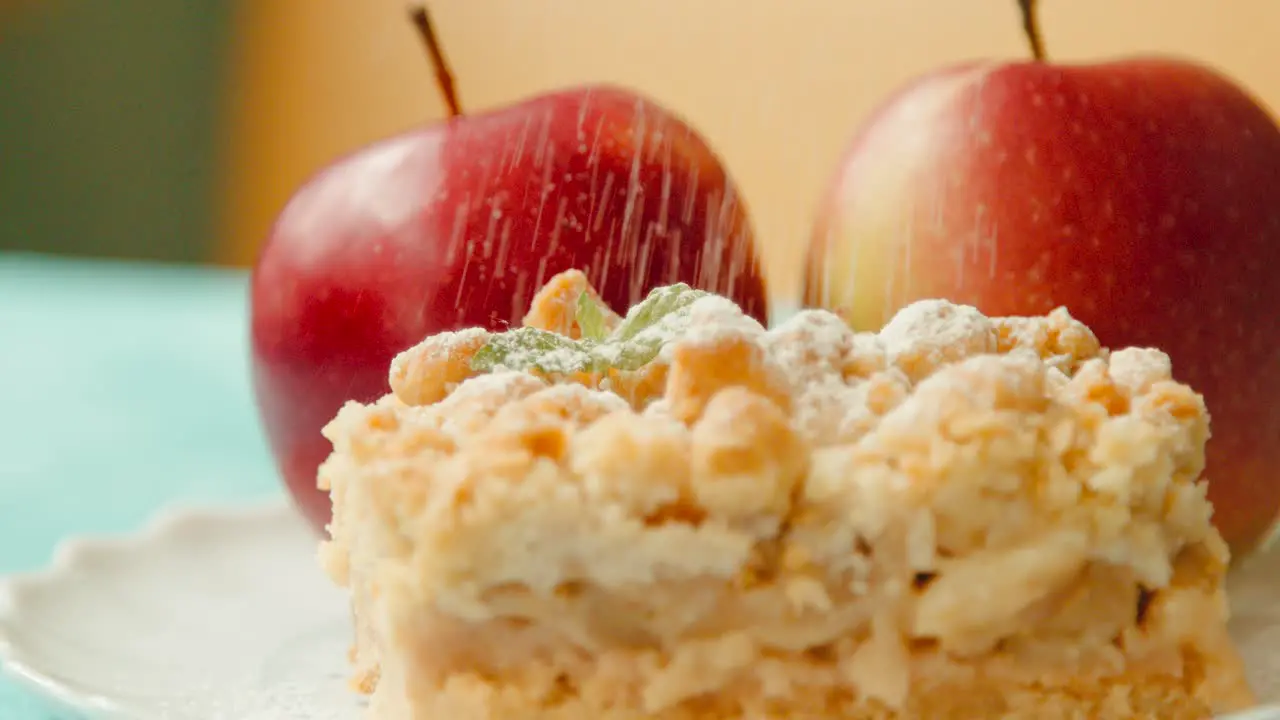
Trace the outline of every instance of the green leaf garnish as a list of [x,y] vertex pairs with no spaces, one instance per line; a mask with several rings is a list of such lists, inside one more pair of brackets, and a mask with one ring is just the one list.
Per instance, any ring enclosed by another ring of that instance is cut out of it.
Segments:
[[622,322],[613,334],[613,339],[627,341],[660,323],[670,315],[684,311],[698,299],[707,295],[705,291],[696,290],[683,283],[656,288],[650,291],[646,298],[628,311]]
[[608,335],[608,331],[605,313],[600,302],[599,302],[587,292],[583,292],[579,296],[576,306],[575,318],[584,339],[594,342],[600,342],[605,340]]
[[505,368],[511,370],[536,370],[549,374],[567,375],[582,372],[604,372],[610,369],[625,371],[639,370],[657,357],[663,346],[680,336],[688,328],[693,302],[709,294],[682,283],[653,289],[643,301],[631,308],[619,326],[608,334],[605,312],[601,304],[587,293],[580,294],[575,311],[575,318],[584,338],[577,341],[559,334],[533,328],[518,328],[494,335],[471,359],[471,368],[484,372]]
[[490,340],[471,358],[471,367],[477,371],[488,372],[500,368],[512,370],[528,370],[533,369],[550,374],[570,374],[595,370],[597,362],[591,351],[591,345],[575,341],[559,334],[534,328],[522,327],[491,336]]

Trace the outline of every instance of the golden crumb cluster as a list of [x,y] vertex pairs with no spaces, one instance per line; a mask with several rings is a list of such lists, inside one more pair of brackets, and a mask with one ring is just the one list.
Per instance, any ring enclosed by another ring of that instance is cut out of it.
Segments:
[[[1252,701],[1228,634],[1222,581],[1228,560],[1200,480],[1209,421],[1200,396],[1172,379],[1168,357],[1148,348],[1105,351],[1089,330],[1062,310],[1034,318],[987,318],[971,307],[921,301],[901,311],[880,333],[855,333],[828,311],[805,311],[768,331],[723,297],[704,296],[663,327],[661,351],[636,371],[601,367],[561,374],[525,369],[473,370],[472,360],[493,338],[481,329],[433,336],[397,357],[389,374],[393,393],[373,405],[349,404],[325,430],[336,448],[320,474],[334,501],[332,540],[322,550],[326,569],[353,594],[358,680],[372,695],[370,717],[386,720],[596,720],[1080,718],[1202,718]],[[580,272],[556,277],[537,298],[525,324],[580,340],[580,298],[594,296]],[[623,319],[611,312],[593,320],[615,329]]]

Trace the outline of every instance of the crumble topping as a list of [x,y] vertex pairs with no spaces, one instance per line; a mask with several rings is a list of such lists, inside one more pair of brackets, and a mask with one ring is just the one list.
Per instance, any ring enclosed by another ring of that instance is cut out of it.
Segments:
[[1176,717],[1244,706],[1250,697],[1225,629],[1226,546],[1212,526],[1202,473],[1209,420],[1201,396],[1173,380],[1168,357],[1154,349],[1107,350],[1063,308],[1037,318],[986,318],[974,308],[929,300],[904,308],[880,333],[855,333],[830,312],[809,309],[768,331],[726,299],[677,286],[656,291],[623,317],[602,306],[581,274],[571,270],[548,283],[520,329],[500,334],[471,330],[434,336],[396,357],[390,373],[391,396],[370,406],[349,404],[325,430],[336,450],[320,472],[334,499],[335,519],[323,559],[336,581],[352,586],[357,612],[378,613],[358,622],[356,665],[367,687],[380,672],[374,716],[416,717],[375,709],[399,702],[467,719],[546,711],[545,717],[664,717],[764,717],[780,707],[804,717],[971,717],[935,704],[946,694],[969,693],[965,712],[1022,717],[1143,717],[1160,697],[1186,711]]

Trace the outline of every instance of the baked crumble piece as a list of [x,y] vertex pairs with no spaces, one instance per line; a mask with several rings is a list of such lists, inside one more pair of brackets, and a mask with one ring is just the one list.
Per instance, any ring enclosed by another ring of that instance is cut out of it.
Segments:
[[470,330],[433,336],[397,357],[390,371],[391,394],[371,405],[348,404],[324,431],[336,448],[319,473],[334,502],[333,538],[321,548],[325,569],[353,598],[356,687],[371,694],[369,717],[387,720],[588,720],[1082,718],[1197,719],[1252,704],[1238,655],[1226,633],[1226,546],[1212,525],[1201,474],[1209,425],[1202,397],[1172,379],[1168,357],[1152,349],[1107,350],[1062,308],[1044,317],[987,318],[971,307],[930,300],[906,307],[879,333],[854,333],[832,313],[810,309],[767,331],[726,299],[677,286],[657,290],[623,318],[602,305],[580,272],[556,276],[537,298],[522,328],[499,334]]

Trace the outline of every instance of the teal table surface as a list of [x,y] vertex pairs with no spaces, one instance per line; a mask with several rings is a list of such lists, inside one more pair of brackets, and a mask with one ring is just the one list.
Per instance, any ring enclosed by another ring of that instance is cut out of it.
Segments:
[[[37,569],[47,563],[57,542],[68,535],[127,532],[138,528],[164,505],[255,502],[281,493],[253,404],[248,369],[246,273],[172,266],[67,260],[0,253],[0,483],[0,575]],[[31,720],[63,717],[6,680],[0,679],[0,720]]]

